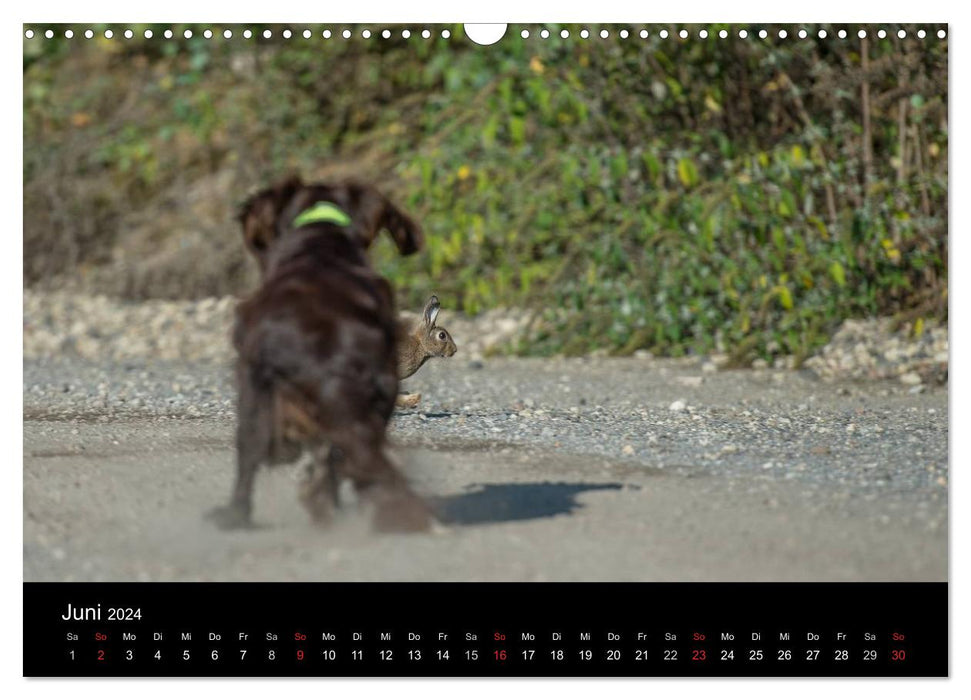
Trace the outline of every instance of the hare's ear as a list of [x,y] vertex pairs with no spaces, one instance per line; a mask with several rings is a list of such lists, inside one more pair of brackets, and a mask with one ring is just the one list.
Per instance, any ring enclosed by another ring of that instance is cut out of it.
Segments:
[[423,313],[423,319],[424,325],[428,328],[432,328],[439,313],[440,309],[440,303],[437,296],[432,295],[426,304]]
[[369,185],[350,185],[351,211],[352,217],[361,224],[365,247],[369,246],[382,228],[388,231],[402,255],[410,255],[420,250],[424,242],[424,237],[420,226],[375,188]]

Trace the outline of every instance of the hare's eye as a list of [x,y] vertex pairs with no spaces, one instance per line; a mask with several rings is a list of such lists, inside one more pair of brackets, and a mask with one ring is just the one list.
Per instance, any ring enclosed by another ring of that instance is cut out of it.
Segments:
[[446,340],[446,334],[444,331],[440,331],[438,335],[438,339],[443,341]]

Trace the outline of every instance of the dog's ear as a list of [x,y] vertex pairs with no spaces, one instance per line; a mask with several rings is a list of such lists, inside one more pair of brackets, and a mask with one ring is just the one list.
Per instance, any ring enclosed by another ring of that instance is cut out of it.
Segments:
[[381,230],[388,230],[401,255],[410,255],[421,249],[424,243],[424,236],[420,226],[376,189],[367,185],[356,185],[356,206],[352,207],[352,217],[361,226],[365,247],[369,247]]
[[277,223],[280,214],[303,184],[299,176],[294,175],[273,186],[260,191],[250,197],[241,205],[237,218],[241,226],[245,244],[250,253],[255,256],[262,271],[265,267],[268,252],[279,235]]
[[424,245],[424,237],[422,229],[414,220],[399,209],[390,201],[386,200],[383,227],[388,231],[402,255],[407,256],[419,251]]

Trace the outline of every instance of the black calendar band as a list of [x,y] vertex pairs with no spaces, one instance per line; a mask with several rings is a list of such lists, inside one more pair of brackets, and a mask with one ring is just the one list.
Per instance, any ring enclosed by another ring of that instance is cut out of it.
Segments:
[[415,676],[621,676],[751,676],[946,676],[948,672],[948,585],[944,583],[454,583],[24,583],[24,676],[295,676],[320,677]]

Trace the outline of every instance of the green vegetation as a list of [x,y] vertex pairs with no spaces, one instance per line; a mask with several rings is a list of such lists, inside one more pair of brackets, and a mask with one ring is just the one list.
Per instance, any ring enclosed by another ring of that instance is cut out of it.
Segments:
[[379,182],[424,223],[428,247],[417,257],[398,259],[386,241],[375,249],[375,262],[398,288],[403,306],[417,307],[432,289],[447,307],[473,313],[503,305],[535,309],[530,338],[512,350],[529,354],[582,353],[601,347],[622,355],[643,348],[674,355],[724,349],[739,363],[776,354],[808,355],[846,318],[877,315],[947,320],[947,41],[930,36],[860,40],[853,26],[844,40],[829,26],[827,39],[785,39],[756,37],[759,27],[748,27],[750,38],[716,38],[720,26],[708,26],[709,38],[659,37],[657,25],[641,40],[636,26],[628,39],[579,39],[577,26],[564,41],[555,26],[549,39],[520,39],[517,26],[495,47],[475,47],[454,27],[451,38],[375,39],[300,39],[300,26],[292,39],[261,39],[205,40],[196,26],[191,40],[120,39],[25,40],[25,283],[50,285],[80,280],[88,288],[136,297],[239,293],[253,284],[232,219],[232,207],[253,187],[295,170],[309,178],[357,175]]

